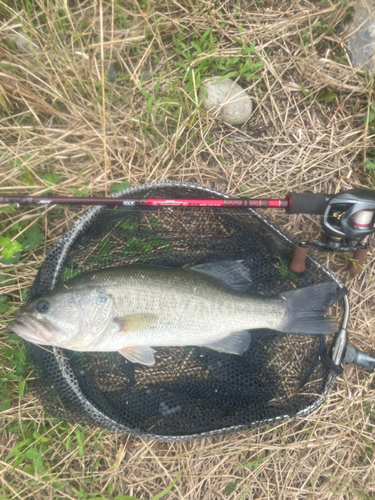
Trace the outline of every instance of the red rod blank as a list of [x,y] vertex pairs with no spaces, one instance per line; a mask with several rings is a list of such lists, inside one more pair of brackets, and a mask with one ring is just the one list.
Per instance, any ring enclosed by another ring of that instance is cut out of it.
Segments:
[[137,199],[109,198],[59,197],[10,196],[0,196],[0,204],[23,204],[46,205],[90,205],[113,206],[151,206],[156,207],[163,206],[172,207],[176,206],[183,207],[222,207],[245,208],[274,208],[289,209],[289,199],[207,199],[161,199],[157,198]]

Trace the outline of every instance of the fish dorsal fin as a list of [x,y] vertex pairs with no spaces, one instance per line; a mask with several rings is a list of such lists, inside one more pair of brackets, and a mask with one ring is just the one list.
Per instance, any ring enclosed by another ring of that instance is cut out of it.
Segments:
[[157,319],[157,315],[153,314],[145,313],[135,313],[137,314],[126,315],[128,316],[118,317],[114,318],[114,322],[118,325],[119,331],[128,332],[132,332],[145,330],[150,329]]
[[207,263],[188,268],[191,271],[204,274],[219,280],[231,288],[236,291],[247,291],[251,283],[251,278],[249,269],[240,262],[232,261],[223,261],[219,262]]
[[134,363],[138,363],[151,366],[155,364],[155,359],[153,353],[156,351],[150,347],[144,346],[134,346],[132,347],[127,347],[120,350],[119,351],[120,354],[130,361]]

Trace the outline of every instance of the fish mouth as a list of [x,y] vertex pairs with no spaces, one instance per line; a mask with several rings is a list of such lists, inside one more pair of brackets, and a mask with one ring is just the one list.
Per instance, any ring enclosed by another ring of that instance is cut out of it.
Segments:
[[[42,345],[51,345],[43,335],[41,329],[37,328],[37,327],[28,315],[24,313],[16,316],[16,319],[8,324],[8,329],[28,341],[35,344]],[[51,330],[47,325],[43,324],[43,329]]]

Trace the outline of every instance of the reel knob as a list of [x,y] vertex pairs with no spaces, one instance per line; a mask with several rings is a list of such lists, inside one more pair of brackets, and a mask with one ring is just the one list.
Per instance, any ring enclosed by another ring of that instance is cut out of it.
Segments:
[[368,248],[363,249],[362,247],[362,249],[358,249],[353,253],[353,257],[357,262],[355,263],[351,262],[348,266],[348,271],[352,274],[359,274],[362,272],[362,268],[366,259],[368,251]]
[[289,266],[290,270],[295,273],[301,273],[305,271],[305,262],[307,254],[309,250],[309,248],[304,248],[300,246],[297,244],[294,251],[293,258]]

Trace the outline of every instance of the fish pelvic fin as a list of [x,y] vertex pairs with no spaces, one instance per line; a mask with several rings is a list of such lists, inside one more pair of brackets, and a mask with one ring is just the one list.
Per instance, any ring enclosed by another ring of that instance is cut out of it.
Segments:
[[340,329],[337,320],[332,316],[326,314],[327,309],[333,305],[338,300],[346,295],[347,291],[346,287],[339,287],[335,282],[329,283],[322,283],[307,287],[282,293],[280,296],[286,300],[286,313],[285,320],[280,331],[288,333],[311,334],[331,334],[336,332]]
[[211,343],[202,345],[204,347],[223,353],[242,355],[248,348],[251,342],[251,336],[250,332],[246,331],[238,331],[240,332],[235,332],[226,337]]
[[116,317],[113,321],[119,326],[119,331],[128,332],[132,332],[145,330],[152,327],[152,325],[157,321],[157,315],[153,314],[143,313],[135,314],[120,317]]
[[150,347],[144,346],[135,346],[131,347],[127,347],[117,351],[128,360],[134,363],[138,363],[150,366],[155,364],[155,360],[154,355],[155,350]]

